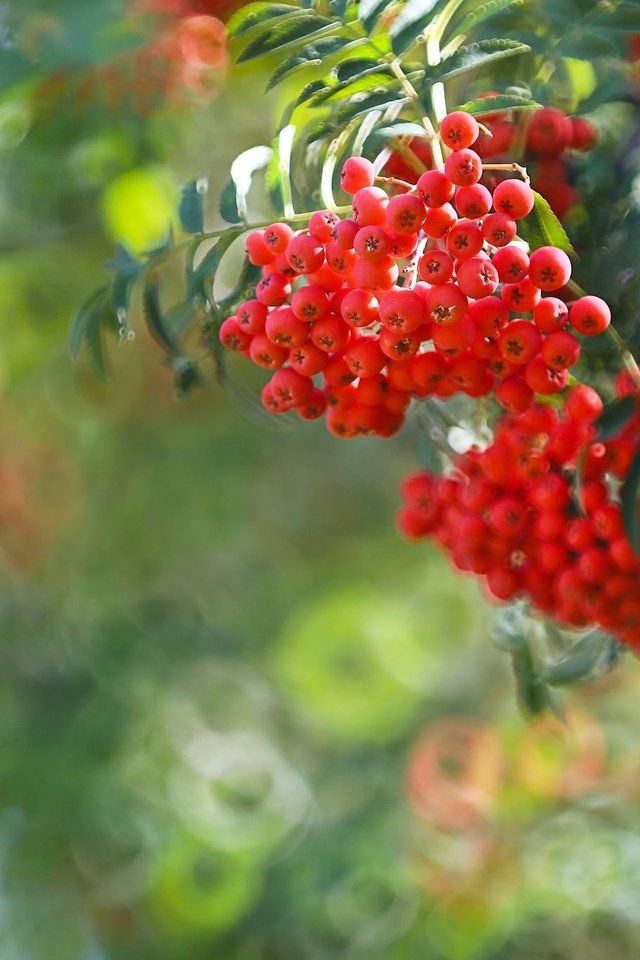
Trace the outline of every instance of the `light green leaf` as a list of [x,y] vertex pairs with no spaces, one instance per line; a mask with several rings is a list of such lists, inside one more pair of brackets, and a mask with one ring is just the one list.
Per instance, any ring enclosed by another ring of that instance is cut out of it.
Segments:
[[518,41],[506,39],[483,40],[467,46],[462,46],[439,64],[431,69],[424,82],[429,86],[437,82],[443,81],[487,65],[499,59],[523,54],[530,51],[530,47]]
[[368,69],[358,76],[340,83],[324,92],[317,94],[312,101],[313,106],[324,104],[333,104],[348,101],[351,96],[365,92],[397,84],[397,80],[389,75],[388,71],[381,67],[377,66]]
[[299,15],[284,18],[263,32],[247,45],[238,58],[238,62],[245,62],[287,46],[295,41],[304,40],[310,42],[327,27],[336,22],[318,15],[309,13],[304,13]]

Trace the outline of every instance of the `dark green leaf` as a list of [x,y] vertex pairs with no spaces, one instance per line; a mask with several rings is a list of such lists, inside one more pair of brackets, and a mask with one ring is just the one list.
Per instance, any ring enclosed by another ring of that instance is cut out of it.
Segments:
[[93,292],[74,314],[71,321],[68,338],[68,349],[72,360],[76,360],[83,342],[86,340],[88,331],[97,318],[101,318],[110,292],[107,286]]
[[404,99],[401,94],[392,90],[381,91],[377,90],[367,96],[340,106],[329,119],[321,121],[312,126],[307,136],[307,142],[312,143],[329,135],[333,135],[336,131],[343,128],[346,123],[359,116],[367,114],[373,109],[383,109]]
[[179,207],[179,216],[182,227],[187,233],[198,234],[204,232],[204,213],[203,196],[208,186],[206,179],[201,177],[194,180],[183,187]]
[[235,186],[232,180],[229,180],[221,192],[219,203],[219,211],[224,220],[230,223],[240,223],[241,219],[238,213],[236,198],[236,193]]
[[180,350],[166,322],[161,309],[159,295],[159,287],[156,280],[149,277],[144,287],[142,301],[144,318],[149,332],[163,350],[172,355],[179,354]]
[[640,528],[638,514],[640,483],[640,449],[635,455],[620,491],[622,513],[626,535],[635,553],[640,555]]
[[464,18],[447,36],[456,37],[460,36],[469,32],[481,23],[511,7],[524,5],[524,0],[489,0],[489,2],[479,5],[467,14]]
[[380,65],[376,58],[366,57],[354,58],[341,61],[336,67],[334,72],[337,80],[340,82],[351,80],[361,75],[367,70]]
[[196,363],[193,359],[186,357],[175,357],[172,361],[171,366],[174,373],[174,383],[177,399],[182,400],[195,388],[204,388],[205,382]]
[[568,254],[575,256],[575,251],[562,225],[544,197],[534,191],[534,207],[532,211],[525,219],[527,238],[531,251],[543,246],[554,246],[563,250]]
[[247,45],[238,58],[238,62],[243,62],[254,59],[279,49],[299,40],[306,39],[310,42],[323,29],[335,22],[327,18],[314,14],[303,13],[292,17],[287,17],[268,28]]
[[640,6],[632,3],[601,3],[597,5],[595,15],[591,22],[600,28],[617,31],[630,32],[640,32]]
[[230,228],[216,242],[214,246],[206,253],[196,268],[191,270],[188,280],[187,298],[191,300],[199,297],[206,301],[210,299],[210,291],[205,290],[205,284],[212,285],[216,271],[224,254],[236,238],[243,232],[243,228]]
[[502,58],[514,56],[529,52],[530,46],[517,41],[506,39],[491,39],[482,41],[466,46],[461,47],[438,65],[431,68],[425,82],[430,85],[476,69]]
[[331,104],[338,102],[344,102],[354,95],[376,89],[384,86],[388,87],[398,83],[396,79],[390,76],[388,72],[382,67],[376,66],[365,70],[362,74],[338,84],[332,88],[318,94],[313,98],[312,105],[317,106],[324,103]]
[[557,699],[539,674],[531,650],[527,644],[517,649],[511,651],[512,666],[516,683],[516,693],[519,704],[525,715],[535,717],[551,709],[556,713],[559,709]]
[[102,309],[94,311],[89,318],[86,330],[86,340],[94,369],[100,380],[106,381],[108,373],[103,340],[103,332],[105,325],[110,322],[113,327],[113,313],[103,304]]
[[271,77],[265,90],[270,90],[301,67],[311,64],[321,64],[325,59],[338,52],[352,43],[349,39],[342,36],[320,37],[315,43],[306,45],[282,63]]
[[637,396],[629,395],[612,400],[604,406],[602,414],[595,422],[595,426],[598,430],[597,439],[602,442],[615,436],[637,413],[639,408]]
[[389,0],[361,0],[358,6],[358,17],[368,34],[372,32],[379,18],[389,4]]
[[455,108],[457,110],[464,111],[479,117],[490,113],[524,109],[539,108],[541,105],[534,100],[523,97],[503,94],[484,98],[475,99]]
[[443,0],[409,0],[393,22],[390,31],[393,52],[397,55],[403,54],[413,43],[420,34],[428,27],[435,9],[443,5]]
[[615,44],[602,35],[591,32],[579,33],[568,31],[559,44],[558,51],[563,57],[572,57],[578,59],[589,60],[596,57],[605,57],[616,56],[617,52]]
[[290,15],[303,12],[298,7],[287,4],[259,2],[246,5],[236,12],[230,19],[227,26],[229,37],[236,38],[242,36],[261,24],[285,15]]
[[547,664],[542,671],[542,677],[545,682],[555,685],[562,685],[585,679],[595,672],[605,656],[608,647],[613,641],[600,631],[595,630],[581,638],[557,661]]

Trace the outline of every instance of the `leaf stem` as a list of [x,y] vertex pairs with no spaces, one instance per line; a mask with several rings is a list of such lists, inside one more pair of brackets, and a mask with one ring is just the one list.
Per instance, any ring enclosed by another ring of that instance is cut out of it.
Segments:
[[493,170],[515,172],[519,173],[523,180],[528,184],[530,183],[530,179],[527,168],[516,162],[510,163],[483,164],[483,170]]
[[408,191],[414,190],[415,185],[401,179],[393,177],[380,176],[376,176],[376,181],[378,182],[391,184],[401,186]]
[[[444,160],[441,145],[432,122],[428,116],[422,114],[421,121],[427,134],[427,138],[430,142],[435,164],[437,169],[442,170],[444,166]],[[399,59],[395,57],[389,64],[392,71],[400,82],[405,92],[410,99],[421,107],[421,114],[423,110],[422,101],[418,93],[409,80],[403,70]]]

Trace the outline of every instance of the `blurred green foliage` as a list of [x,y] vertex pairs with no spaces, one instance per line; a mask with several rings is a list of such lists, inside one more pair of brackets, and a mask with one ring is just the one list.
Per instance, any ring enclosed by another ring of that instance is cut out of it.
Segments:
[[[142,246],[161,240],[182,183],[200,169],[220,188],[235,154],[268,139],[276,93],[256,110],[254,90],[266,77],[248,72],[199,107],[162,106],[140,118],[127,99],[112,111],[97,99],[79,103],[65,84],[42,106],[38,84],[49,68],[112,46],[113,4],[57,3],[63,38],[35,77],[33,64],[0,104],[2,404],[0,423],[0,536],[2,636],[0,767],[0,937],[2,960],[413,960],[599,960],[640,950],[637,704],[640,671],[629,656],[617,672],[570,695],[567,728],[552,719],[527,727],[517,713],[506,659],[487,639],[491,612],[472,583],[453,576],[435,551],[402,543],[392,528],[397,482],[415,464],[420,432],[415,424],[394,441],[341,444],[317,425],[265,427],[265,417],[214,387],[176,405],[170,379],[134,305],[132,332],[113,352],[113,381],[104,387],[83,364],[72,368],[64,345],[68,317],[81,296],[97,284],[115,240]],[[43,4],[23,3],[20,16],[41,16]]]

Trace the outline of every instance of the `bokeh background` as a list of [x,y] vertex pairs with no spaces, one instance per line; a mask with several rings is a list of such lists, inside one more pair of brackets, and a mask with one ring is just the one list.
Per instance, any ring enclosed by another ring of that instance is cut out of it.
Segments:
[[[0,955],[5,960],[472,960],[596,960],[640,952],[640,747],[637,736],[640,669],[630,655],[607,677],[564,696],[567,725],[552,717],[529,724],[519,714],[507,657],[490,641],[493,608],[430,547],[405,545],[393,530],[399,480],[421,462],[421,432],[415,422],[392,441],[339,442],[317,424],[277,424],[212,383],[178,404],[170,377],[134,306],[130,338],[110,345],[110,381],[101,384],[85,357],[72,366],[65,341],[71,312],[99,282],[116,241],[138,253],[162,240],[173,220],[180,183],[204,172],[216,195],[237,152],[269,140],[279,97],[258,100],[265,78],[253,68],[228,78],[225,48],[214,45],[206,71],[195,72],[164,48],[146,49],[177,29],[181,12],[167,0],[162,16],[147,19],[150,4],[24,0],[0,6],[0,382],[0,601],[2,624],[0,690]],[[196,12],[225,16],[232,5],[201,3]]]

